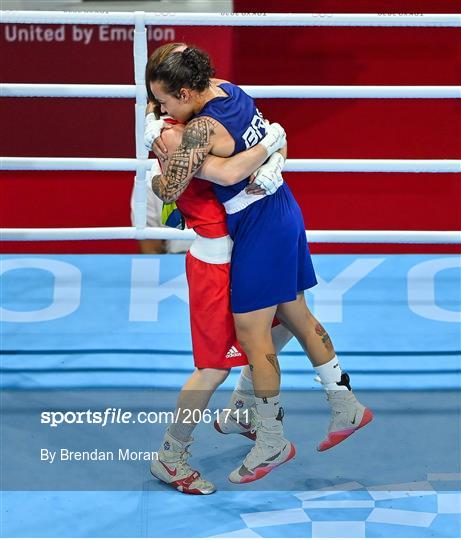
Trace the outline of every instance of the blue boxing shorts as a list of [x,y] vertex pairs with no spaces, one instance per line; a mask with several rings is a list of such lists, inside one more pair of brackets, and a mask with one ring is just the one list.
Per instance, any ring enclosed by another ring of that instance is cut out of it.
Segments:
[[241,211],[227,215],[227,223],[230,235],[234,243],[231,262],[231,308],[234,313],[244,313],[295,300],[298,293],[316,285],[317,281],[307,242],[304,222],[301,210],[289,188],[285,183],[273,195],[269,195],[254,202]]

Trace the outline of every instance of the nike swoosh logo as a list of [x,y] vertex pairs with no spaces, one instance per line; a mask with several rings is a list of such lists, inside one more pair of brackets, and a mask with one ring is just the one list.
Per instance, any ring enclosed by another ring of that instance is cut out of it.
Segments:
[[166,470],[170,475],[175,476],[176,476],[177,470],[176,468],[172,469],[171,469],[167,466],[161,461],[159,459],[159,461],[161,464]]
[[356,418],[357,413],[355,411],[354,417],[351,423],[354,424],[355,424]]

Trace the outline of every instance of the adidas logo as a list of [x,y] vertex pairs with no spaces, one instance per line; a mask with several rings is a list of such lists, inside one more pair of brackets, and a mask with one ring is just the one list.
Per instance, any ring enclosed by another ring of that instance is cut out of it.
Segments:
[[242,356],[242,355],[235,346],[232,346],[229,350],[226,355],[226,358],[238,357]]

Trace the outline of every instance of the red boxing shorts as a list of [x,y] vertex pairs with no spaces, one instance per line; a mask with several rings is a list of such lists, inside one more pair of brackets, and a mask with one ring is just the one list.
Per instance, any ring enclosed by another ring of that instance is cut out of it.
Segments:
[[198,236],[186,256],[186,272],[189,288],[189,296],[191,331],[194,361],[195,367],[200,368],[229,369],[233,367],[247,365],[249,361],[237,341],[230,304],[230,257],[232,243],[229,237],[224,237],[211,239]]

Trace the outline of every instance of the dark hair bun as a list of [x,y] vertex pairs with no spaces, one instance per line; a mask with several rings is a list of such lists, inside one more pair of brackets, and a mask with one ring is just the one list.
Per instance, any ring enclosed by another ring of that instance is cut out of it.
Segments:
[[209,79],[213,76],[214,72],[210,59],[207,53],[196,48],[188,47],[181,54],[182,58],[181,59],[183,64],[189,71],[191,87],[192,88],[200,90],[204,89],[208,84]]
[[202,92],[210,85],[210,78],[215,74],[208,54],[201,50],[196,48],[188,47],[184,51],[172,53],[154,69],[151,70],[146,76],[146,80],[151,81],[162,81],[168,92],[178,97],[178,93],[181,88],[188,88]]

